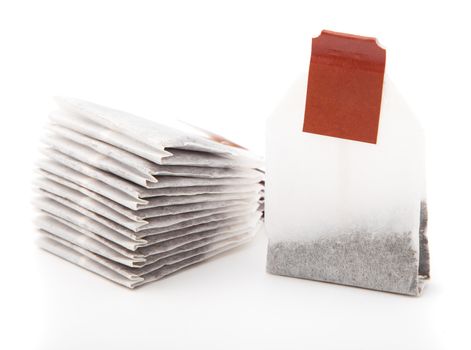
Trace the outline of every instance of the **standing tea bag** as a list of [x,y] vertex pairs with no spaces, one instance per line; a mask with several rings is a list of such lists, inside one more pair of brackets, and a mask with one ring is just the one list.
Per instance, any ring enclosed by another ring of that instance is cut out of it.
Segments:
[[385,69],[386,51],[378,45],[376,39],[323,31],[319,37],[313,39],[309,73],[299,79],[290,90],[285,100],[269,121],[267,129],[266,229],[269,238],[267,268],[270,273],[410,295],[420,295],[424,280],[429,279],[429,259],[426,232],[427,215],[426,211],[423,138],[422,130],[399,92],[384,73]]
[[207,131],[204,136],[158,124],[126,113],[76,99],[62,98],[57,100],[60,109],[52,113],[47,135],[43,138],[45,158],[39,164],[39,178],[34,182],[39,196],[33,203],[43,213],[35,220],[40,236],[39,244],[44,250],[129,288],[133,288],[159,279],[248,242],[260,228],[262,217],[263,180],[262,161],[237,145]]

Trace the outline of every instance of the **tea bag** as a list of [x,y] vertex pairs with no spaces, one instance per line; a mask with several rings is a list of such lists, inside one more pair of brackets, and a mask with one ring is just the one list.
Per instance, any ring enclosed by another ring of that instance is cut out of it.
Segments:
[[269,238],[267,271],[271,273],[410,295],[419,295],[429,274],[428,251],[426,233],[426,208],[423,139],[422,130],[401,96],[384,72],[385,52],[373,39],[324,31],[320,37],[313,39],[310,72],[295,84],[278,110],[268,122],[267,145],[266,229]]
[[150,272],[144,274],[140,276],[133,274],[126,273],[122,266],[117,267],[105,258],[86,250],[81,249],[77,246],[63,244],[57,240],[53,240],[42,236],[38,243],[40,247],[47,251],[112,281],[129,288],[134,288],[144,284],[158,280],[185,268],[212,258],[227,251],[250,241],[253,235],[247,235],[247,236],[214,246],[208,245],[198,250],[181,255],[177,262],[172,262],[173,259],[169,259],[160,263],[161,266]]
[[45,147],[42,151],[46,158],[40,161],[35,187],[39,196],[33,203],[41,213],[35,222],[41,235],[39,245],[45,250],[120,284],[132,288],[161,278],[248,242],[259,228],[262,217],[262,201],[264,182],[263,161],[249,152],[211,133],[203,137],[141,119],[132,115],[79,100],[59,98],[60,110],[52,113],[48,133],[43,140]]

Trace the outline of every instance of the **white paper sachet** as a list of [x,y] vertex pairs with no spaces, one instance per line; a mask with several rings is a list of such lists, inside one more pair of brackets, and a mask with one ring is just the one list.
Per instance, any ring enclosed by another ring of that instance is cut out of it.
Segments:
[[[203,223],[207,223],[212,221],[216,221],[252,213],[256,212],[259,208],[258,204],[251,206],[239,208],[226,212],[218,213],[187,220],[165,226],[153,225],[159,227],[148,228],[144,226],[138,227],[134,229],[130,229],[116,221],[119,219],[111,220],[106,217],[88,209],[80,204],[74,202],[46,191],[42,191],[43,196],[74,210],[102,224],[127,237],[133,238],[156,234],[175,230]],[[106,206],[100,206],[101,209],[106,210]],[[186,214],[178,214],[182,216]]]
[[132,279],[151,273],[166,265],[170,265],[203,253],[207,253],[224,247],[245,241],[253,235],[254,228],[241,233],[225,236],[220,239],[198,244],[193,244],[192,248],[177,250],[171,253],[161,254],[159,257],[155,258],[153,262],[141,267],[131,267],[120,263],[82,247],[60,237],[43,232],[43,235],[68,247],[117,272],[127,278]]
[[[49,179],[83,193],[119,211],[124,215],[131,215],[131,218],[136,216],[145,218],[146,217],[159,216],[159,214],[154,215],[149,213],[153,211],[138,211],[138,209],[144,205],[148,206],[149,202],[141,199],[135,198],[101,181],[91,178],[61,164],[50,160],[42,160],[39,164],[41,175]],[[243,204],[258,198],[263,195],[261,190],[259,195],[242,195],[239,200],[235,199],[233,194],[225,199],[221,197],[221,201]],[[192,197],[190,202],[196,205],[201,205],[203,209],[210,209],[219,206],[216,204],[209,203],[217,198],[210,197],[210,201],[206,201],[206,196],[203,200],[199,201],[199,197]],[[158,213],[168,207],[170,212],[172,208],[166,206],[154,211]],[[184,208],[180,212],[176,206],[175,211],[170,213],[186,212]],[[127,214],[123,213],[124,207],[129,209],[133,212],[126,211]],[[260,184],[257,184],[255,188],[259,188]],[[180,179],[176,176],[175,179]]]
[[136,250],[138,247],[146,244],[148,240],[139,239],[133,231],[125,229],[119,232],[99,222],[94,220],[81,212],[64,205],[57,201],[46,197],[41,197],[34,200],[33,203],[37,208],[51,216],[57,218],[67,221],[92,232],[121,246],[131,250]]
[[113,250],[117,253],[132,260],[142,261],[146,257],[137,251],[137,247],[133,249],[129,249],[108,239],[96,234],[91,231],[76,225],[69,221],[58,216],[48,213],[48,215],[41,215],[36,218],[35,221],[37,228],[48,232],[53,233],[57,230],[61,230],[61,228],[65,226],[74,231],[76,231],[106,247]]
[[164,227],[184,222],[190,220],[210,216],[214,214],[237,211],[258,209],[259,204],[255,202],[233,206],[225,206],[218,208],[196,211],[185,213],[162,216],[145,220],[135,220],[123,215],[118,211],[105,205],[89,196],[87,196],[79,192],[49,180],[41,179],[36,182],[38,187],[43,191],[42,193],[47,196],[54,195],[79,205],[84,208],[115,222],[131,230],[136,231],[143,229],[147,229],[159,227]]
[[100,169],[111,173],[124,179],[145,187],[149,182],[158,182],[151,174],[143,174],[134,168],[114,159],[101,154],[88,147],[79,144],[65,138],[50,135],[43,139],[43,143],[55,150],[64,154],[74,159]]
[[[53,149],[43,149],[42,152],[48,157],[90,178],[98,180],[126,193],[135,198],[140,198],[144,196],[152,196],[150,189],[144,187],[128,181],[116,175],[102,170],[98,168],[82,162],[63,153]],[[242,170],[219,168],[203,168],[193,167],[191,168],[178,166],[177,173],[173,168],[164,172],[164,175],[169,176],[211,178],[238,178],[242,177],[257,179],[260,177],[260,172],[252,169],[246,170]],[[181,168],[187,168],[184,170]]]
[[[229,231],[225,231],[219,234],[206,236],[202,233],[197,235],[186,237],[180,240],[179,245],[172,242],[167,242],[165,246],[160,244],[148,248],[148,253],[152,247],[152,254],[147,254],[145,258],[142,257],[130,259],[118,253],[104,245],[96,241],[65,225],[56,222],[47,229],[41,229],[41,233],[52,239],[62,242],[63,241],[74,245],[115,262],[117,266],[123,265],[137,269],[151,265],[155,265],[156,262],[168,257],[180,254],[184,252],[191,251],[206,246],[229,240],[236,239],[242,235],[246,235],[253,231],[255,227],[245,227]],[[142,274],[149,272],[149,267],[144,272],[134,271]]]
[[154,123],[135,116],[83,101],[71,99],[58,99],[60,110],[51,114],[51,124],[43,141],[46,146],[42,151],[46,158],[39,162],[39,178],[34,183],[40,195],[33,203],[43,214],[35,221],[42,237],[40,244],[45,250],[130,288],[156,280],[246,242],[252,237],[263,216],[264,179],[263,162],[235,144],[217,135],[195,128],[190,132]]
[[[227,208],[239,206],[256,203],[261,200],[255,197],[251,199],[214,202],[207,202],[177,205],[160,207],[152,209],[132,210],[108,198],[60,177],[42,170],[38,171],[45,177],[38,182],[44,183],[44,179],[50,180],[55,183],[76,191],[105,205],[132,220],[139,222],[148,223],[146,219],[151,218],[177,214],[187,213],[206,210],[222,208]],[[43,188],[47,190],[48,186]],[[48,191],[53,193],[55,191]]]
[[[141,186],[148,188],[156,188],[157,179],[152,175],[185,177],[208,178],[217,177],[221,178],[228,177],[235,177],[239,174],[253,179],[253,183],[261,179],[261,173],[254,170],[250,170],[243,172],[244,168],[207,168],[196,166],[189,166],[155,165],[157,169],[150,174],[143,174],[133,167],[105,155],[97,153],[92,149],[61,137],[53,136],[45,137],[43,142],[51,148],[68,156],[75,160],[113,174]],[[227,171],[230,169],[234,171]]]
[[[262,181],[264,177],[263,173],[259,171],[259,176],[254,178],[240,178],[236,179],[230,178],[223,178],[213,179],[189,177],[191,178],[182,177],[176,178],[172,176],[167,176],[162,174],[164,170],[169,169],[168,167],[162,167],[135,154],[109,144],[58,125],[50,125],[49,130],[63,139],[67,139],[83,146],[85,146],[96,152],[96,156],[102,155],[110,158],[132,168],[143,176],[152,176],[157,182],[151,180],[146,187],[153,188],[195,186],[208,185],[247,184]],[[188,162],[179,165],[191,165],[204,166],[204,164],[195,164]],[[218,164],[218,167],[224,167],[229,164]],[[202,158],[201,154],[198,158]]]
[[[221,220],[204,223],[140,238],[131,238],[124,236],[120,233],[78,212],[50,199],[36,200],[36,206],[40,209],[49,214],[52,218],[88,236],[101,242],[123,254],[129,257],[143,256],[137,252],[140,247],[147,247],[158,243],[201,232],[208,231],[219,233],[248,224],[254,221],[258,221],[261,216],[261,212],[256,212],[252,214],[242,215]],[[125,252],[121,249],[117,249],[116,245],[132,251],[132,252]]]
[[66,240],[88,250],[122,264],[133,267],[137,267],[147,265],[151,262],[164,256],[168,256],[176,253],[178,248],[183,247],[182,249],[195,248],[198,241],[206,244],[208,239],[215,241],[226,238],[230,235],[235,235],[250,231],[258,224],[258,217],[254,217],[248,222],[229,224],[223,227],[191,233],[172,238],[165,238],[158,242],[133,250],[129,250],[107,239],[95,234],[72,223],[55,216],[48,216],[44,215],[37,218],[36,223],[38,228],[48,233]]
[[[168,264],[162,262],[159,267],[141,276],[131,273],[122,268],[112,264],[112,262],[93,253],[73,245],[67,246],[59,242],[42,236],[38,243],[40,247],[64,259],[117,283],[130,288],[134,288],[143,284],[155,281],[184,268],[203,261],[248,242],[254,233],[250,234],[231,241],[213,246],[202,247],[197,250],[184,252],[182,256],[169,258]],[[177,262],[172,261],[177,260]]]
[[[61,115],[61,111],[52,114],[52,120],[60,124],[50,125],[48,129],[55,135],[61,138],[66,139],[87,147],[99,154],[106,156],[123,163],[147,175],[155,175],[159,170],[159,164],[142,157],[135,153],[126,150],[126,146],[121,142],[114,140],[110,137],[113,131],[104,129],[99,126],[95,126],[98,130],[87,135],[61,125],[61,117],[57,118],[57,114]],[[251,164],[244,160],[241,161],[234,157],[222,156],[204,152],[198,152],[175,149],[171,149],[172,156],[167,158],[162,159],[162,165],[189,166],[226,168],[235,168],[239,167],[248,168],[261,168],[261,161],[255,161]],[[62,116],[68,120],[62,123],[70,126],[70,120],[75,118],[73,117]],[[100,134],[107,135],[106,142],[100,141],[104,138]],[[75,121],[79,123],[83,120],[79,119]],[[82,127],[75,127],[78,129],[83,131]],[[83,122],[87,125],[87,120]]]
[[[153,160],[162,165],[162,159],[169,157],[173,154],[165,149],[171,148],[211,153],[227,156],[236,156],[240,163],[246,162],[245,166],[254,168],[263,165],[261,161],[245,150],[236,147],[232,147],[197,135],[186,133],[180,130],[162,125],[134,115],[77,99],[67,98],[57,98],[56,100],[63,110],[67,111],[80,118],[85,119],[102,126],[109,130],[118,132],[142,143],[155,150],[159,155]],[[256,160],[256,164],[252,163]]]

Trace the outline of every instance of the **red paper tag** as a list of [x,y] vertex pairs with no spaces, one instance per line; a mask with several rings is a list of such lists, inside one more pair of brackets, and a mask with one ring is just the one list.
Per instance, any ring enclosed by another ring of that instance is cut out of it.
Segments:
[[319,37],[313,39],[307,93],[303,131],[323,135],[371,143],[376,144],[379,120],[386,55],[386,51],[378,45],[375,38],[364,37],[332,32],[324,30]]

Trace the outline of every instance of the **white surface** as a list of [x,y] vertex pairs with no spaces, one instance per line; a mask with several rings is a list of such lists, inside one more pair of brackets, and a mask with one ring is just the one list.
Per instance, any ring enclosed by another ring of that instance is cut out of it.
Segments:
[[[1,349],[70,349],[137,348],[203,348],[208,349],[239,348],[347,349],[470,349],[471,343],[468,336],[471,287],[468,276],[470,236],[469,211],[471,197],[469,155],[471,149],[469,91],[471,52],[468,44],[471,31],[466,1],[416,1],[412,2],[350,1],[237,3],[175,2],[169,5],[148,1],[16,1],[0,3],[0,59],[2,195],[1,210],[3,249],[1,256]],[[324,28],[378,37],[387,50],[387,72],[422,122],[427,140],[427,173],[433,279],[419,299],[268,275],[264,273],[265,239],[261,234],[253,245],[140,290],[128,291],[36,249],[30,205],[32,174],[40,136],[53,103],[51,96],[66,95],[89,100],[158,120],[162,117],[184,119],[263,153],[265,121],[299,73],[307,69],[312,38]]]

